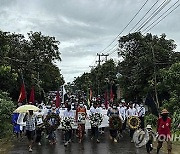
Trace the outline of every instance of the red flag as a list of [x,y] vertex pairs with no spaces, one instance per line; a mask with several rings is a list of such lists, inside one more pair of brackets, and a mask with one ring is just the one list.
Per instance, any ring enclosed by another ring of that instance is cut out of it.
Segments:
[[31,90],[30,98],[29,99],[29,103],[30,103],[34,104],[35,100],[34,89],[34,85]]
[[19,94],[18,102],[21,102],[25,100],[26,96],[25,87],[24,82],[21,86],[20,95]]
[[60,96],[59,91],[57,91],[56,98],[56,108],[60,107]]
[[112,88],[111,86],[110,97],[110,102],[113,102],[114,96],[112,89]]

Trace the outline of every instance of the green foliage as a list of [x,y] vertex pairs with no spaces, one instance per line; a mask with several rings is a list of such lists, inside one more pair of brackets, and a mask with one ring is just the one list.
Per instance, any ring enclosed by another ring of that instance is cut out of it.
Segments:
[[167,108],[171,114],[173,114],[175,110],[180,109],[180,77],[180,63],[175,63],[168,69],[162,69],[160,74],[162,78],[162,82],[160,84],[164,91],[169,94],[169,98],[164,100],[163,101],[163,106],[161,107]]
[[172,123],[173,121],[172,126],[173,131],[179,131],[180,133],[180,110],[176,110],[173,115],[173,120]]
[[153,126],[151,127],[156,127],[157,125],[157,121],[158,119],[156,118],[158,117],[152,114],[147,114],[145,117],[145,123],[147,126],[148,124]]
[[[131,100],[135,99],[139,97],[141,98],[146,95],[149,91],[154,93],[154,87],[155,81],[154,77],[156,72],[157,79],[157,82],[159,82],[159,70],[163,68],[169,68],[170,65],[176,61],[175,57],[173,56],[175,52],[174,51],[176,45],[175,45],[173,40],[167,40],[165,34],[161,35],[159,38],[156,36],[152,36],[150,33],[145,36],[140,33],[133,33],[128,35],[127,35],[120,38],[119,42],[120,52],[119,50],[119,55],[123,57],[123,59],[119,64],[119,71],[122,76],[121,75],[120,81],[119,81],[124,93],[124,97]],[[155,70],[156,67],[156,71]]]
[[27,96],[29,96],[30,90],[33,85],[35,87],[36,95],[36,99],[41,99],[41,94],[50,90],[55,90],[65,82],[59,68],[54,64],[58,61],[62,61],[61,60],[59,49],[60,42],[55,39],[55,37],[46,36],[39,32],[32,32],[28,33],[28,38],[26,39],[23,34],[19,34],[4,32],[0,31],[0,80],[0,84],[1,90],[9,92],[14,101],[18,99],[20,86],[22,82],[22,75],[26,86]]
[[13,103],[10,98],[9,98],[7,93],[5,92],[0,91],[0,138],[3,137],[4,137],[10,133],[11,131],[12,133],[12,129],[11,120],[12,114],[15,108],[13,107],[15,107]]
[[13,89],[12,85],[15,85],[17,81],[18,75],[17,73],[13,73],[11,70],[11,67],[9,66],[2,66],[4,65],[0,66],[0,86],[2,91],[10,91],[8,92],[12,93],[14,88]]
[[74,82],[77,89],[81,90],[85,92],[87,92],[88,88],[92,87],[91,88],[93,92],[93,96],[97,96],[98,94],[103,96],[105,91],[109,91],[110,93],[110,86],[116,82],[117,67],[116,66],[115,62],[111,59],[110,59],[100,66],[95,67],[97,68],[92,69],[90,73],[85,73],[81,76],[77,78],[76,79]]

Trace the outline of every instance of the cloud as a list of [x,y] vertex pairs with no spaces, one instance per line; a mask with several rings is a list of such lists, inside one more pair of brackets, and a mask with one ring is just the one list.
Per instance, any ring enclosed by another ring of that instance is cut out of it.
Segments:
[[[90,70],[89,65],[94,65],[96,54],[101,52],[122,30],[137,12],[143,4],[141,0],[119,0],[52,0],[54,1],[46,0],[0,0],[0,22],[0,30],[19,33],[26,35],[27,32],[32,31],[40,31],[45,35],[54,36],[62,43],[59,45],[62,58],[62,62],[58,64],[67,82],[73,80],[75,75],[76,77],[86,71]],[[178,45],[177,50],[180,50],[180,37],[179,33],[180,22],[178,22],[180,14],[180,10],[178,7],[177,10],[173,12],[164,20],[151,30],[152,34],[159,35],[165,32],[168,39],[174,39],[176,44]],[[124,31],[121,35],[126,35],[130,30],[157,0],[150,0],[131,23]],[[162,12],[162,13],[176,2],[171,0],[169,3]],[[156,7],[161,4],[165,0],[159,0]],[[114,52],[113,57],[117,59],[117,54]],[[116,43],[115,41],[112,46]]]

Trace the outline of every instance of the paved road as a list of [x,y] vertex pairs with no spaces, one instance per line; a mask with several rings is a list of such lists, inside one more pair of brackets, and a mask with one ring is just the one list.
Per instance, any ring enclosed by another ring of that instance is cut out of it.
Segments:
[[[118,154],[116,153],[125,154],[146,154],[146,152],[145,147],[140,148],[136,148],[133,143],[130,143],[130,139],[128,134],[123,134],[124,137],[120,138],[121,139],[117,142],[119,143],[113,143],[109,138],[109,134],[107,130],[104,135],[103,133],[100,137],[100,143],[96,143],[95,141],[90,140],[90,131],[88,131],[86,136],[84,142],[80,144],[75,136],[74,134],[74,136],[71,144],[66,147],[64,147],[63,139],[63,135],[61,131],[59,130],[56,132],[57,136],[57,144],[55,145],[49,145],[48,141],[44,136],[41,147],[35,144],[36,145],[34,145],[32,154]],[[27,140],[25,137],[21,140],[15,141],[15,143],[14,148],[8,153],[11,154],[25,154],[29,153],[28,151]],[[155,153],[155,151],[152,152]],[[162,154],[164,153],[159,153]]]

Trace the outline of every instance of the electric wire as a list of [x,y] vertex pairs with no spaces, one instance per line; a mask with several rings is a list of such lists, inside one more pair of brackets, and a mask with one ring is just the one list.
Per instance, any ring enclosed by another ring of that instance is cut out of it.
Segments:
[[156,26],[157,25],[169,15],[177,9],[180,5],[180,4],[178,5],[165,16],[155,24],[144,33],[146,33]]
[[154,21],[141,32],[144,32],[149,28],[160,19],[161,21],[161,17],[162,17],[171,9],[179,2],[179,0],[177,1],[170,7],[164,12]]
[[142,27],[143,28],[154,18],[162,11],[171,0],[165,1],[167,0],[164,0],[159,7],[155,10],[153,12],[146,20],[147,21],[145,21],[134,31],[141,31]]
[[113,44],[116,40],[124,31],[136,17],[143,8],[147,3],[149,0],[146,0],[145,2],[138,11],[128,23],[123,29],[115,38],[114,40],[113,38],[113,40],[108,46],[104,48],[101,52],[103,52]]
[[135,28],[147,15],[154,7],[159,1],[160,0],[157,0],[151,7],[140,20],[136,23],[134,27],[130,29],[129,33],[134,30],[132,29],[136,29]]

